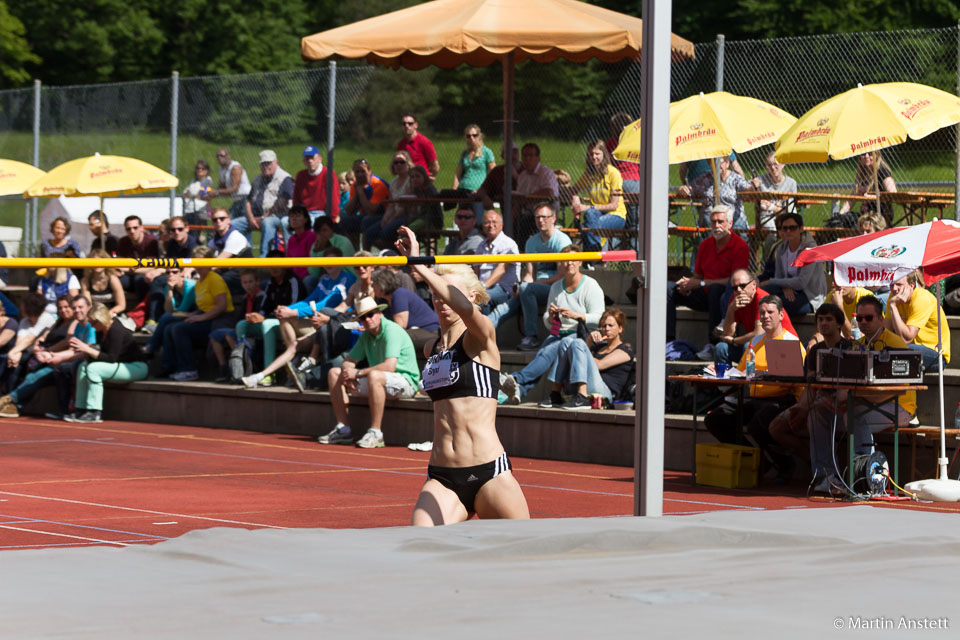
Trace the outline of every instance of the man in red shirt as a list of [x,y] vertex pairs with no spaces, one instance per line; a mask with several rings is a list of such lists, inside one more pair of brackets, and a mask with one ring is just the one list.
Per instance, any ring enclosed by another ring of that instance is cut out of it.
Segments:
[[433,143],[425,136],[419,133],[417,120],[413,114],[404,113],[401,120],[404,133],[403,137],[399,140],[396,147],[398,151],[405,150],[409,153],[414,163],[427,169],[432,179],[435,179],[439,171],[439,164]]
[[[311,223],[321,215],[330,215],[335,221],[339,219],[339,181],[335,175],[332,181],[332,204],[331,211],[327,214],[327,179],[329,171],[322,163],[322,157],[318,149],[312,145],[305,148],[302,155],[305,169],[298,172],[295,179],[293,198],[293,204],[305,206],[310,216]],[[288,219],[285,215],[283,223],[285,230],[288,226]]]
[[709,343],[712,330],[723,320],[724,312],[721,301],[727,288],[730,277],[735,269],[748,269],[749,257],[749,247],[741,237],[731,233],[733,212],[727,205],[717,205],[711,209],[709,219],[713,233],[699,245],[693,275],[668,283],[667,296],[667,341],[673,341],[676,336],[676,306],[682,304],[692,309],[709,312],[709,324],[707,328],[707,339]]
[[[731,276],[730,281],[732,296],[726,309],[726,313],[723,323],[723,332],[715,348],[715,361],[722,363],[738,362],[747,343],[762,332],[758,312],[759,300],[769,294],[757,285],[757,276],[747,269],[736,269]],[[799,336],[785,310],[782,321],[783,329],[795,336]]]

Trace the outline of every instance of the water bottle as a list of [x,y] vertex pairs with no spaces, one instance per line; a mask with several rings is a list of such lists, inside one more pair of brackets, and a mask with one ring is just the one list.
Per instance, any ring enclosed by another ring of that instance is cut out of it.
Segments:
[[855,315],[851,317],[851,331],[852,339],[856,341],[862,337],[862,333],[859,327],[858,322]]
[[755,363],[756,357],[752,343],[748,350],[746,355],[745,366],[745,373],[747,378],[753,378],[755,371]]
[[960,403],[958,403],[957,409],[955,415],[955,428],[956,428],[960,429]]

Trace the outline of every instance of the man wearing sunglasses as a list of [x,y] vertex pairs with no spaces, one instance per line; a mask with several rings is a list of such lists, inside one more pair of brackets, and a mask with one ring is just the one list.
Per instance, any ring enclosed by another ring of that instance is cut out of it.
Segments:
[[[822,480],[814,487],[814,491],[827,492],[842,486],[836,478],[837,470],[833,462],[832,435],[846,429],[845,411],[847,404],[845,394],[841,392],[835,402],[812,406],[809,417],[813,473]],[[862,406],[858,406],[857,416],[853,425],[855,455],[868,455],[874,451],[873,434],[893,426],[891,417],[894,413],[894,398],[897,394],[868,394],[859,391],[857,396],[879,405],[861,414]],[[856,317],[863,336],[855,343],[868,350],[879,351],[908,348],[902,337],[884,327],[883,304],[874,296],[867,296],[858,301]],[[897,404],[897,425],[907,426],[916,411],[916,394],[913,390],[900,393]]]
[[[748,269],[737,269],[731,276],[730,283],[732,290],[732,296],[726,310],[721,338],[715,347],[715,362],[722,363],[738,362],[743,354],[745,346],[756,336],[762,332],[758,312],[759,300],[770,294],[758,286],[756,275]],[[798,336],[788,314],[784,313],[782,324],[785,330],[793,335]]]
[[433,143],[425,136],[418,131],[418,123],[414,114],[406,113],[401,116],[401,124],[403,131],[403,137],[397,142],[396,151],[404,150],[409,153],[415,165],[424,167],[430,175],[431,179],[435,179],[439,171],[439,164]]
[[217,160],[220,167],[218,188],[210,190],[210,197],[230,197],[233,201],[229,210],[230,218],[238,218],[244,216],[244,204],[251,187],[247,173],[240,163],[232,159],[229,151],[225,148],[220,148],[217,152]]
[[459,232],[457,236],[449,238],[443,255],[471,255],[476,253],[478,248],[483,241],[483,236],[478,228],[476,215],[472,207],[468,204],[464,204],[455,214],[455,223]]

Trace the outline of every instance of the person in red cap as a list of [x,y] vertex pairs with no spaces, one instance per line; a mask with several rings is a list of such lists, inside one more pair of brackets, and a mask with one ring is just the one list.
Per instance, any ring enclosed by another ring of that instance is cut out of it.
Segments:
[[[311,225],[320,215],[329,215],[336,221],[339,216],[339,182],[334,175],[331,181],[331,188],[332,198],[328,198],[328,175],[330,171],[323,164],[321,154],[317,147],[311,145],[304,149],[302,156],[305,168],[296,174],[293,193],[293,205],[303,205],[309,213]],[[288,228],[288,220],[285,216],[283,220],[284,229]],[[328,200],[332,203],[328,210]]]

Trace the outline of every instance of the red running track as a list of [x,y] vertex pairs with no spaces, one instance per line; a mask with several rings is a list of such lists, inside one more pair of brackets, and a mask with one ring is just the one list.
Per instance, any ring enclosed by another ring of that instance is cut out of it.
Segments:
[[[67,546],[151,544],[194,530],[220,526],[251,528],[358,528],[406,525],[425,475],[429,454],[396,447],[368,451],[346,446],[324,446],[301,436],[140,423],[105,422],[99,425],[82,425],[44,419],[21,418],[0,420],[0,550]],[[514,469],[535,518],[619,516],[632,515],[632,470],[627,468],[531,459],[513,458]],[[691,487],[687,473],[666,473],[664,511],[668,514],[693,514],[716,510],[752,510],[833,506],[844,504],[827,499],[806,499],[804,486],[747,491]],[[896,502],[892,508],[915,508],[919,506]],[[926,506],[931,509],[956,510],[950,506]]]

